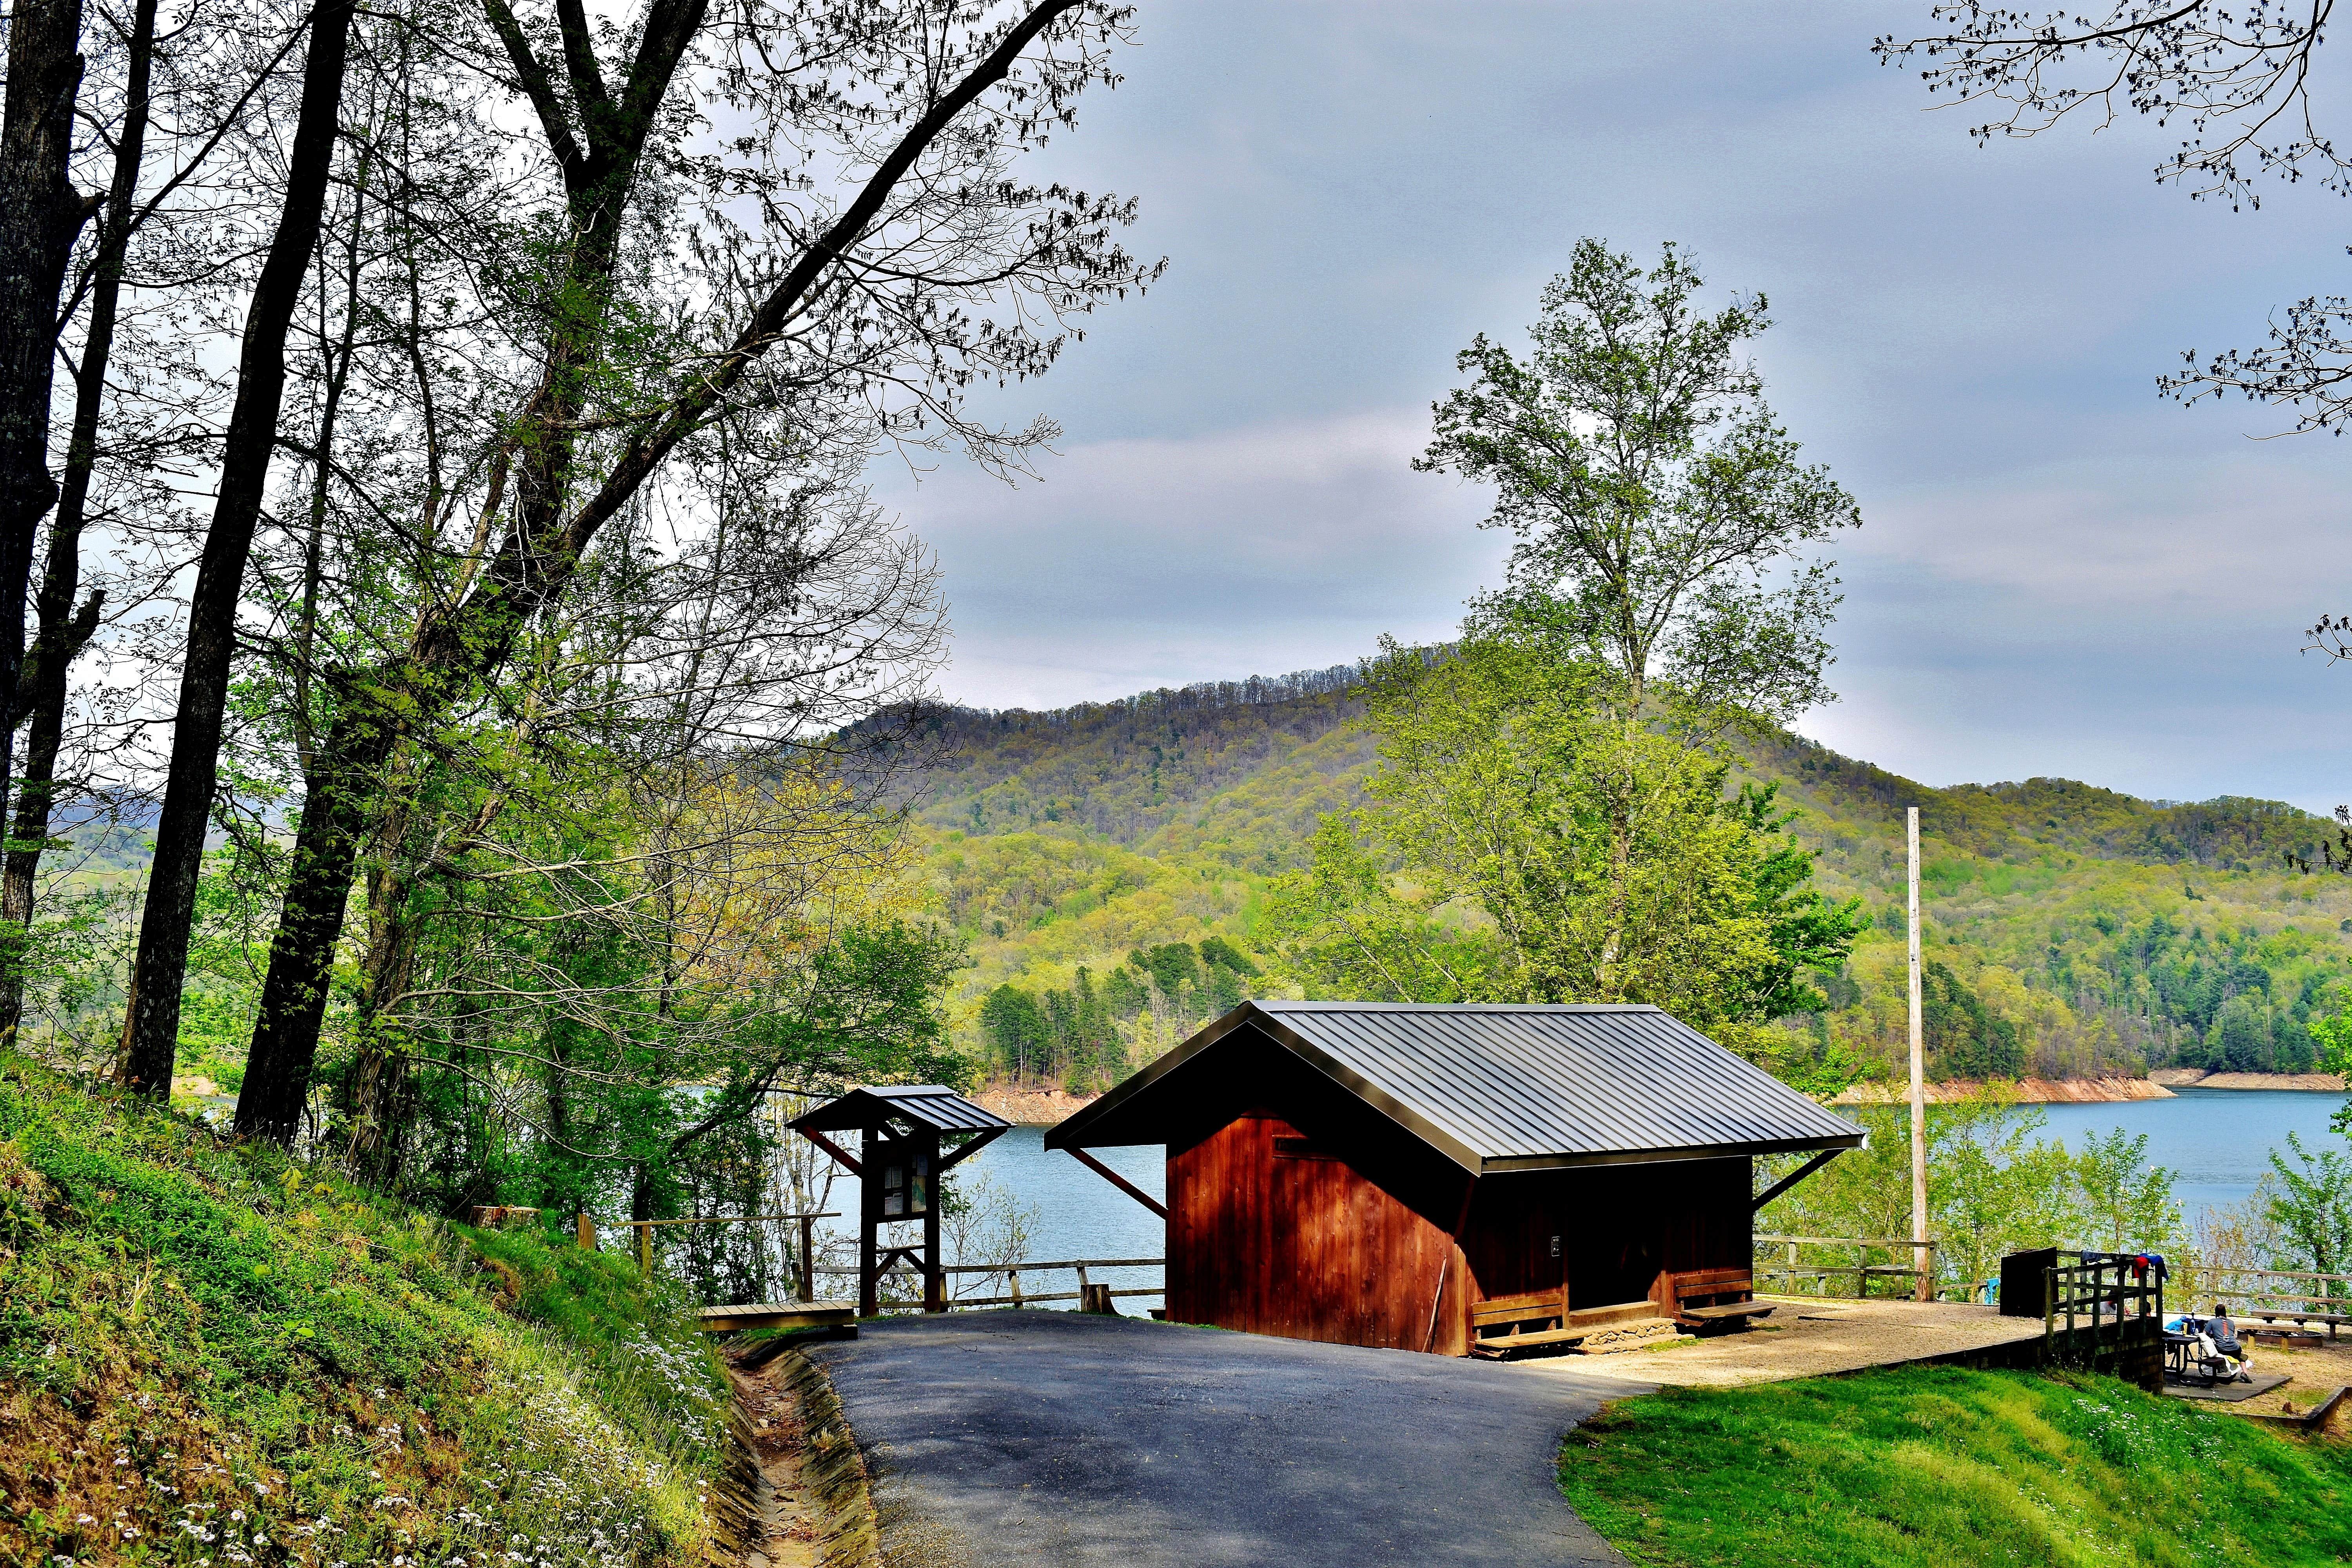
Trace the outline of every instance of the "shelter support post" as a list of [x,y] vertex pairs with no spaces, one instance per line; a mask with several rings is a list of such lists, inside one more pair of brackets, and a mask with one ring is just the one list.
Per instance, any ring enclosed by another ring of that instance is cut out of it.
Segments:
[[1094,1157],[1082,1148],[1071,1147],[1066,1152],[1164,1220],[1168,1217],[1168,1210],[1162,1204]]
[[942,1313],[948,1310],[945,1288],[945,1275],[940,1266],[940,1223],[939,1204],[934,1200],[926,1204],[922,1219],[924,1262],[924,1309],[927,1312]]

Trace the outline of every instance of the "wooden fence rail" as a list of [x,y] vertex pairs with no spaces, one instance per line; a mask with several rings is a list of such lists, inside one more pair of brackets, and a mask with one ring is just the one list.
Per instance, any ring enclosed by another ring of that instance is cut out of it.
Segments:
[[2352,1276],[2308,1271],[2280,1270],[2200,1264],[2191,1257],[2183,1259],[2204,1289],[2203,1294],[2230,1300],[2234,1316],[2275,1324],[2283,1320],[2298,1325],[2325,1324],[2332,1341],[2342,1327],[2352,1324],[2352,1294],[2329,1294],[2324,1287],[2352,1285]]
[[[950,1310],[1004,1305],[1021,1306],[1045,1302],[1085,1300],[1091,1287],[1088,1269],[1149,1268],[1165,1268],[1163,1258],[1099,1258],[1045,1260],[992,1264],[956,1264],[940,1266],[940,1273],[1006,1277],[1011,1294],[983,1297],[949,1298]],[[1076,1291],[1024,1292],[1020,1276],[1056,1271],[1076,1272],[1079,1288]],[[1162,1287],[1111,1289],[1108,1293],[1111,1298],[1164,1295]],[[819,1265],[815,1273],[855,1276],[856,1268]]]
[[[1778,1261],[1759,1261],[1753,1268],[1759,1280],[1780,1278],[1790,1294],[1796,1294],[1796,1281],[1801,1278],[1822,1281],[1818,1294],[1827,1297],[1829,1279],[1853,1277],[1856,1299],[1867,1297],[1872,1279],[1905,1279],[1915,1292],[1924,1284],[1932,1288],[1935,1243],[1905,1238],[1785,1236],[1754,1236],[1757,1247],[1785,1247],[1785,1256]],[[1801,1247],[1913,1248],[1916,1264],[1807,1264],[1801,1259]]]

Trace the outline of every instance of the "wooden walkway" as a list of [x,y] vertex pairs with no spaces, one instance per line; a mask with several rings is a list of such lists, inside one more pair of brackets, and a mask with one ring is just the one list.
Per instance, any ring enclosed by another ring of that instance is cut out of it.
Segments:
[[855,1338],[857,1331],[856,1303],[845,1301],[759,1303],[704,1308],[698,1314],[702,1332],[728,1333],[761,1329],[821,1329],[832,1331],[839,1337]]

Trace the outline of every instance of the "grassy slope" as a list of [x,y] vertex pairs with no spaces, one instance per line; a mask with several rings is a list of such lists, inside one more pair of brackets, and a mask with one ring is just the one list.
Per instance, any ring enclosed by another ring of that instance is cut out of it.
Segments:
[[[2210,1005],[2185,1009],[2148,994],[2114,951],[2159,915],[2197,938],[2196,956],[2217,971],[2249,957],[2269,972],[2283,1029],[2295,1028],[2352,970],[2352,886],[2340,878],[2289,874],[2281,855],[2290,848],[2315,860],[2325,823],[2274,803],[2236,800],[2172,806],[2063,780],[1933,789],[1792,739],[1752,748],[1752,773],[1779,782],[1801,837],[1819,853],[1820,885],[1837,897],[1860,897],[1892,924],[1903,896],[1902,808],[1922,806],[1926,910],[1934,952],[2040,1047],[2041,1070],[2088,1072],[2131,1066],[2211,1022]],[[916,826],[942,909],[974,944],[958,1020],[968,1030],[980,995],[1007,979],[1065,986],[1076,963],[1113,964],[1129,947],[1222,933],[1246,942],[1265,879],[1291,868],[1318,814],[1356,804],[1374,751],[1342,697],[1213,710],[1112,704],[1047,714],[946,714],[938,724],[950,756],[921,777]],[[1901,941],[1884,928],[1865,942],[1830,1026],[1868,1053],[1891,1054],[1902,1030]]]
[[1636,1563],[1687,1568],[1951,1568],[1958,1564],[2144,1565],[2243,1564],[2272,1568],[2344,1562],[2352,1552],[2352,1449],[2336,1442],[2293,1438],[2192,1402],[2151,1395],[2113,1380],[1921,1369],[1885,1371],[1741,1390],[1671,1390],[1619,1404],[1571,1436],[1562,1451],[1560,1485],[1580,1513]]
[[0,1058],[0,1564],[137,1562],[243,1563],[484,1563],[512,1550],[546,1563],[646,1565],[702,1561],[709,1531],[701,1490],[719,1475],[724,1377],[673,1307],[641,1298],[625,1263],[522,1233],[477,1234],[441,1226],[265,1150],[235,1145],[168,1113],[94,1098],[18,1058]]

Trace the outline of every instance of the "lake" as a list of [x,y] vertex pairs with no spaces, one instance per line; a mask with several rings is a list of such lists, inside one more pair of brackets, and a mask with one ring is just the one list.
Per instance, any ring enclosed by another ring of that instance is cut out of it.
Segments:
[[[2117,1103],[2043,1105],[2049,1133],[2079,1149],[2085,1134],[2117,1129],[2148,1136],[2148,1159],[2177,1172],[2176,1194],[2190,1223],[2205,1211],[2242,1202],[2268,1169],[2267,1155],[2293,1130],[2311,1147],[2324,1146],[2335,1138],[2327,1124],[2346,1096],[2311,1091],[2186,1090],[2168,1100]],[[986,1177],[1035,1214],[1030,1257],[1034,1259],[1160,1257],[1165,1242],[1160,1218],[1067,1154],[1043,1149],[1044,1128],[1018,1125],[976,1155],[961,1169]],[[1156,1198],[1165,1196],[1164,1153],[1157,1145],[1096,1150],[1103,1162]],[[1089,1277],[1121,1289],[1159,1285],[1158,1269],[1092,1271]],[[1076,1277],[1066,1273],[1024,1279],[1024,1290],[1072,1290]],[[845,1180],[836,1190],[834,1207],[856,1214],[856,1183]],[[1122,1299],[1120,1310],[1138,1313],[1160,1302],[1158,1297]]]
[[2148,1135],[2148,1160],[2176,1171],[2175,1193],[2192,1225],[2200,1213],[2242,1202],[2268,1170],[2268,1154],[2273,1147],[2284,1151],[2288,1131],[2298,1133],[2307,1150],[2335,1143],[2328,1121],[2346,1100],[2343,1094],[2289,1090],[2188,1089],[2178,1090],[2174,1099],[2110,1104],[2055,1104],[2043,1107],[2051,1131],[2079,1150],[2085,1132],[2103,1133],[2118,1126],[2133,1135]]

